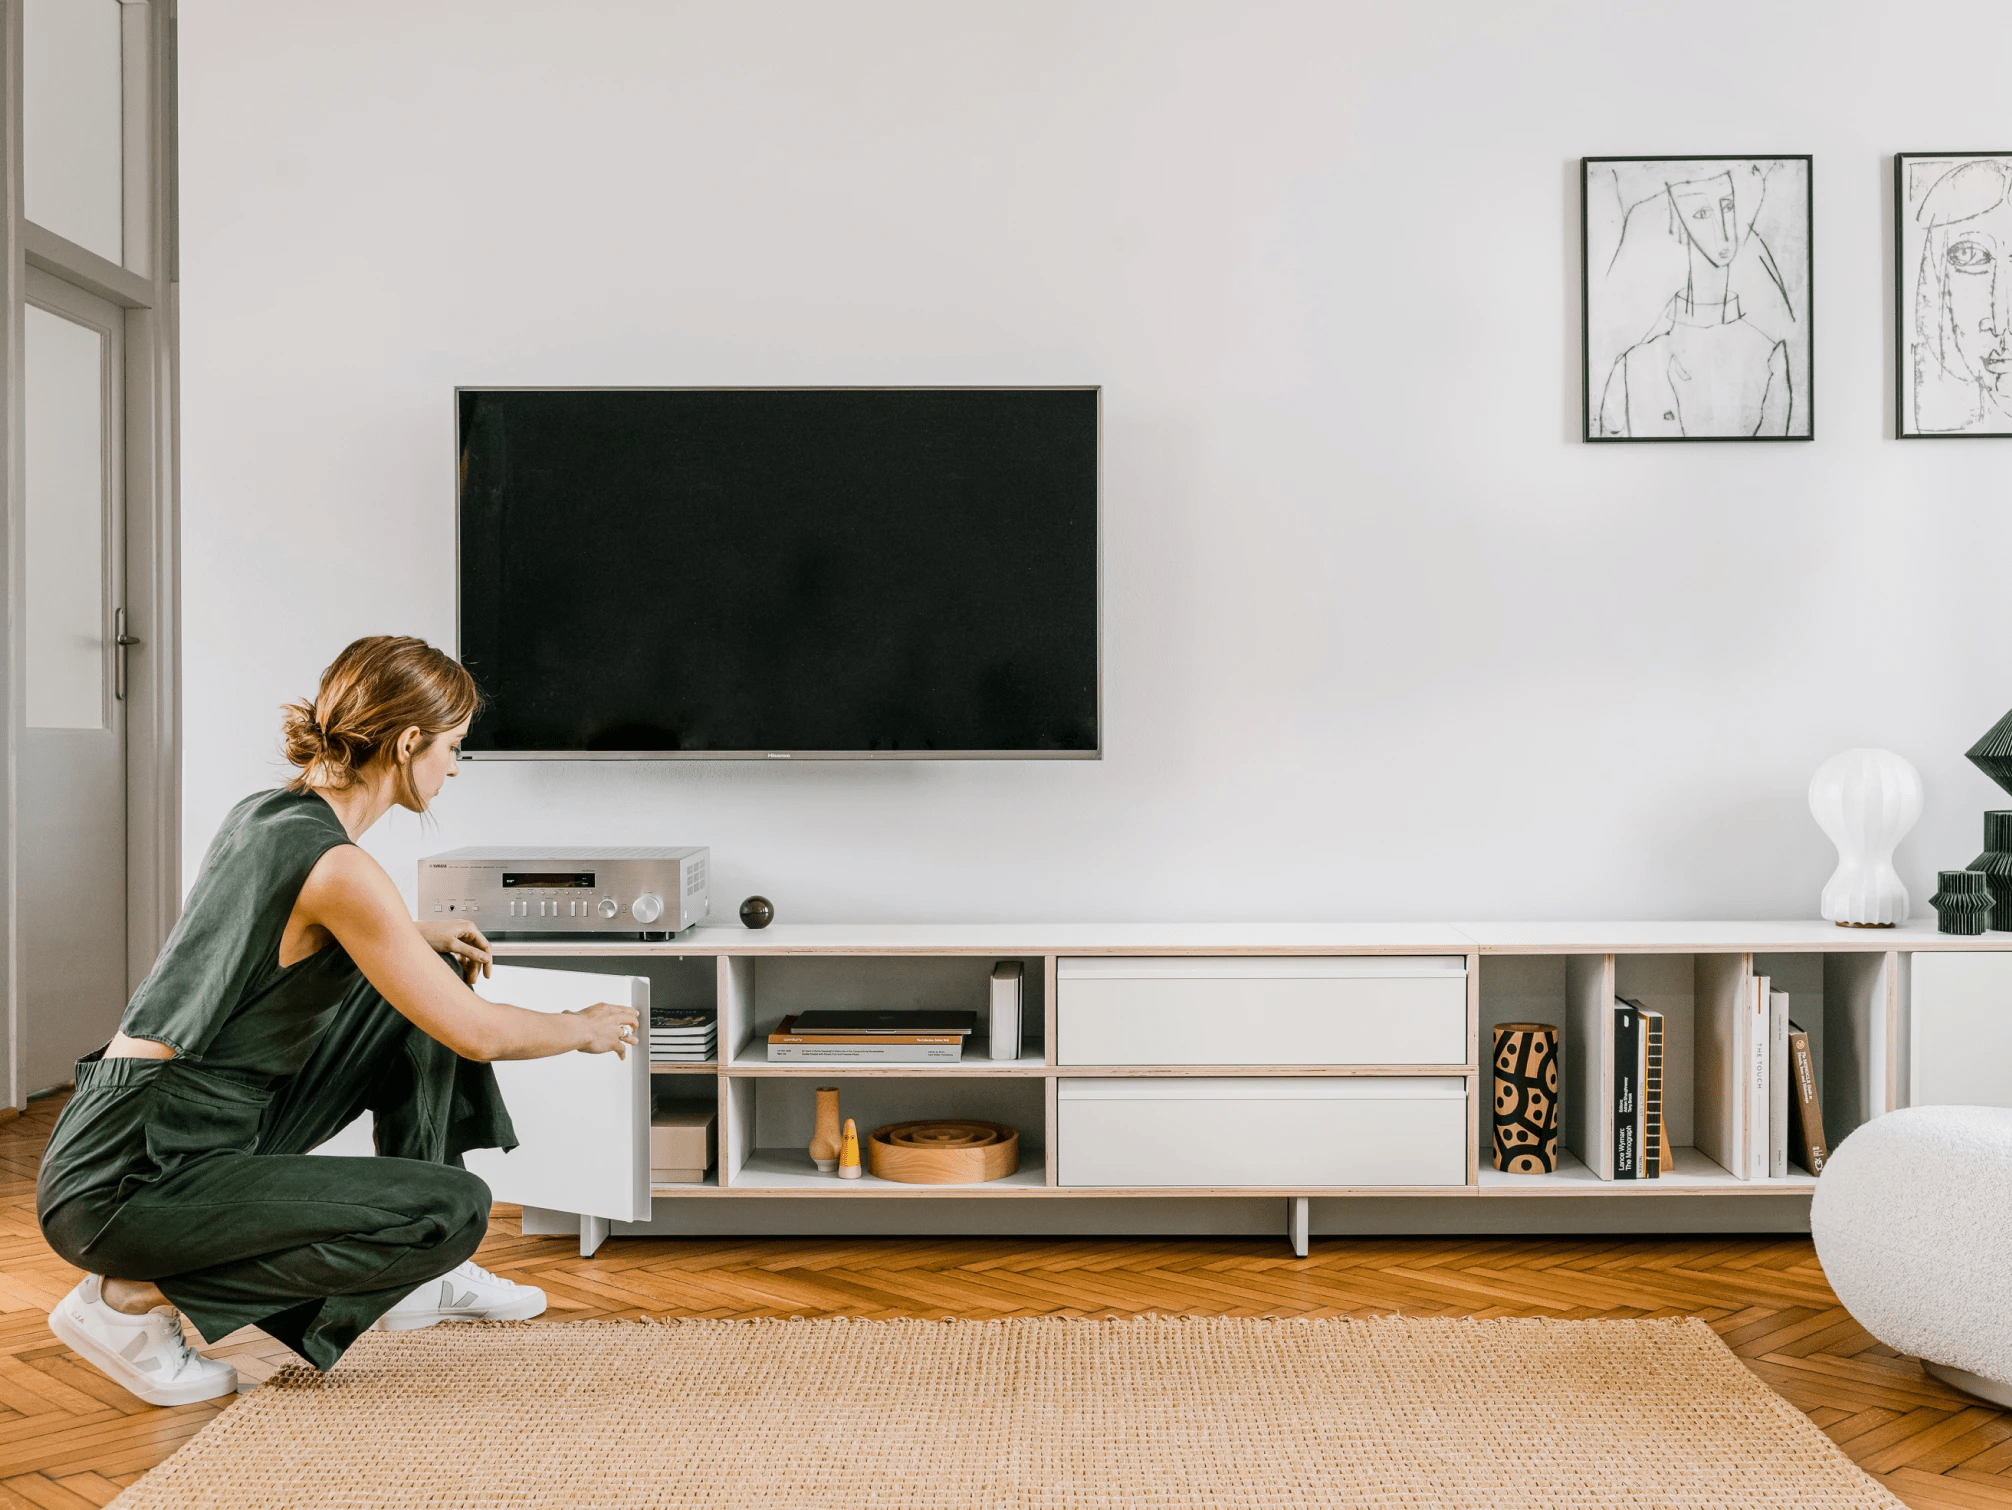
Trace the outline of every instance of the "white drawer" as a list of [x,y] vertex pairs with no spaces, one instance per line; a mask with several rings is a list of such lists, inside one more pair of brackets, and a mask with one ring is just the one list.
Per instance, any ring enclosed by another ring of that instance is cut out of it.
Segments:
[[1058,1184],[1083,1187],[1300,1187],[1461,1186],[1466,1180],[1467,1111],[1464,1079],[1436,1077],[1121,1079],[1064,1079],[1057,1084]]
[[1335,958],[1064,958],[1057,962],[1057,1063],[1065,1065],[1464,1065],[1467,1060],[1467,977],[1465,956]]

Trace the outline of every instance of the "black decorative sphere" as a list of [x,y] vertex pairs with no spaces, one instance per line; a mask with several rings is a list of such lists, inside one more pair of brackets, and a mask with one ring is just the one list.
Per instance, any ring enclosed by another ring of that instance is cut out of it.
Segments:
[[739,916],[744,925],[751,929],[766,928],[774,919],[775,913],[774,906],[767,898],[757,895],[743,901],[739,909]]

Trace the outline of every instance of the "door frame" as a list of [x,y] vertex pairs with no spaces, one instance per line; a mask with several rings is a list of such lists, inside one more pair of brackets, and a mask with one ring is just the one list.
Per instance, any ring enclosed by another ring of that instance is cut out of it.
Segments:
[[22,1083],[18,834],[20,736],[24,725],[24,648],[14,626],[24,587],[25,469],[20,440],[24,426],[24,303],[30,266],[109,301],[124,312],[125,595],[128,633],[137,637],[126,664],[127,903],[124,918],[105,922],[125,929],[129,988],[138,986],[180,913],[180,660],[178,405],[178,255],[175,123],[175,0],[120,0],[123,45],[124,250],[117,264],[25,219],[23,207],[23,0],[0,1],[0,261],[0,484],[4,484],[4,519],[0,519],[0,583],[7,612],[0,615],[0,1004],[6,1024],[0,1039],[0,1109],[22,1107],[33,1088]]

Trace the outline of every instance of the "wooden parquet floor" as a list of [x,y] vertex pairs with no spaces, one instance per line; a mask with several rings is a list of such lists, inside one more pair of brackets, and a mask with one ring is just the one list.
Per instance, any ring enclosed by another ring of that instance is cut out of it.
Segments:
[[[1282,1240],[1152,1239],[615,1240],[584,1261],[571,1240],[521,1237],[515,1208],[499,1207],[478,1262],[547,1289],[552,1320],[692,1315],[726,1317],[842,1314],[865,1317],[1125,1316],[1147,1312],[1222,1315],[1442,1315],[1619,1318],[1692,1314],[1705,1318],[1754,1372],[1812,1417],[1852,1458],[1917,1510],[2012,1510],[2012,1416],[1947,1388],[1873,1340],[1837,1304],[1806,1238],[1722,1237],[1315,1240],[1311,1257],[1296,1261]],[[0,1128],[0,1507],[76,1510],[105,1504],[229,1404],[160,1409],[138,1403],[68,1351],[48,1333],[45,1313],[79,1277],[43,1244],[32,1209],[35,1167],[59,1104],[52,1096]],[[217,1344],[249,1378],[263,1378],[293,1355],[249,1330]]]

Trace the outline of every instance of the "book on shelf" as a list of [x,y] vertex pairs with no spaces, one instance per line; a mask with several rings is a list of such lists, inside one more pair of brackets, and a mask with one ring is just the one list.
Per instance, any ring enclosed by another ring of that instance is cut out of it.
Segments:
[[1749,977],[1742,1009],[1738,1060],[1741,1070],[1739,1163],[1730,1171],[1743,1179],[1758,1180],[1768,1177],[1769,1127],[1769,1023],[1771,983],[1767,975]]
[[767,1037],[771,1045],[782,1044],[885,1045],[913,1045],[922,1044],[962,1046],[965,1035],[938,1032],[880,1033],[806,1032],[801,1029],[799,1016],[784,1018]]
[[1768,1175],[1775,1178],[1785,1177],[1788,1172],[1789,1140],[1789,1083],[1791,1076],[1789,1057],[1789,996],[1785,991],[1771,990],[1769,994],[1768,1032]]
[[1613,1176],[1617,1181],[1640,1178],[1640,1100],[1641,1024],[1639,1010],[1623,1000],[1615,1005],[1614,1015],[1613,1088]]
[[1668,1142],[1664,1116],[1664,1018],[1662,1013],[1641,1007],[1637,1002],[1636,1007],[1642,1026],[1641,1116],[1640,1165],[1642,1178],[1659,1178],[1668,1171]]
[[1659,1179],[1668,1166],[1668,1140],[1663,1115],[1664,1020],[1662,1014],[1645,1008],[1630,998],[1616,998],[1614,1008],[1614,1179]]
[[804,1036],[877,1036],[952,1035],[963,1037],[975,1033],[977,1026],[977,1012],[968,1010],[813,1009],[796,1014],[793,1019],[795,1033]]
[[1821,1175],[1828,1156],[1818,1087],[1807,1033],[1791,1021],[1787,1032],[1788,1055],[1789,1148],[1792,1154],[1811,1175]]
[[869,1043],[799,1042],[769,1042],[768,1059],[773,1063],[961,1063],[962,1045],[959,1040],[948,1043],[915,1043],[893,1042]]
[[711,1008],[683,1008],[672,1006],[653,1006],[650,1010],[650,1026],[652,1030],[708,1030],[716,1025],[716,1013]]

